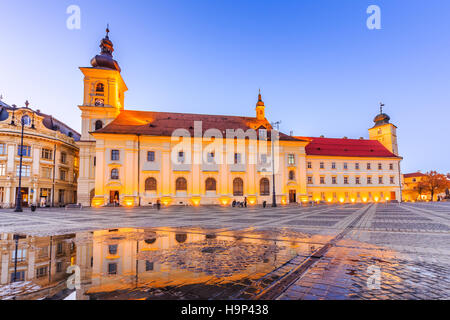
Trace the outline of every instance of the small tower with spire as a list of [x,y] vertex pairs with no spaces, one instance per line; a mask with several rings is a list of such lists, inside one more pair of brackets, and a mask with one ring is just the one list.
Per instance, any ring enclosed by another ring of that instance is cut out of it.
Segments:
[[258,103],[257,101],[256,108],[256,116],[257,120],[261,120],[259,121],[265,120],[265,105],[263,101],[262,100],[261,90],[259,90]]
[[369,129],[369,136],[370,140],[378,140],[382,144],[390,151],[396,155],[398,155],[398,148],[396,131],[397,127],[390,122],[390,118],[387,114],[383,112],[383,108],[384,108],[386,104],[380,103],[380,113],[375,117],[373,121],[375,123],[373,127]]

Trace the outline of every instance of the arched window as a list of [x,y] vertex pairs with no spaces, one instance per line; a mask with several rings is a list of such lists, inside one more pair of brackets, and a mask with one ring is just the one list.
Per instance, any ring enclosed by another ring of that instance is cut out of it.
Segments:
[[101,120],[97,120],[95,123],[95,130],[99,130],[103,128],[103,122]]
[[175,238],[178,243],[182,243],[186,242],[187,238],[187,234],[182,233],[184,234],[179,233],[181,234],[177,234],[176,233]]
[[262,178],[260,181],[260,194],[261,196],[265,196],[270,195],[270,184],[269,179],[265,178]]
[[187,183],[186,179],[181,177],[176,180],[176,191],[187,191]]
[[118,180],[119,178],[119,170],[116,168],[115,168],[111,170],[111,179],[114,180]]
[[289,180],[295,180],[295,171],[291,170],[290,172],[289,170]]
[[103,93],[104,91],[104,84],[102,83],[98,83],[96,86],[96,92]]
[[151,177],[151,178],[146,179],[145,184],[145,191],[157,191],[157,182],[155,178]]
[[235,178],[233,182],[233,195],[236,196],[243,196],[243,180],[240,178]]
[[216,180],[213,178],[208,178],[207,180],[206,178],[205,187],[206,191],[216,191]]

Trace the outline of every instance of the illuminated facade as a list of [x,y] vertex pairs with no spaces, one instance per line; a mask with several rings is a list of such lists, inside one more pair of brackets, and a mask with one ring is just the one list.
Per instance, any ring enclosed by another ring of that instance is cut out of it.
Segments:
[[[83,104],[79,106],[82,113],[82,134],[80,142],[80,176],[78,182],[79,201],[84,205],[102,206],[117,203],[128,206],[139,206],[152,205],[159,201],[166,205],[230,204],[233,200],[242,201],[246,198],[249,204],[272,203],[272,171],[271,166],[272,142],[272,126],[265,116],[265,106],[260,94],[253,117],[245,117],[136,111],[126,110],[124,100],[127,87],[121,75],[121,69],[112,56],[114,46],[107,35],[101,42],[101,53],[92,59],[90,67],[80,68],[84,76],[84,93]],[[275,158],[275,187],[278,202],[284,204],[311,201],[342,202],[371,202],[401,199],[400,164],[395,127],[385,113],[381,112],[374,120],[375,126],[369,129],[369,140],[312,138],[308,137],[295,137],[280,133],[278,142],[274,142]],[[256,144],[252,144],[249,139],[230,138],[225,133],[230,130],[254,131],[258,137]],[[178,140],[172,137],[177,129],[190,134],[189,148],[180,149]],[[211,149],[213,142],[225,147]],[[236,147],[230,153],[226,146]],[[215,130],[219,135],[208,135]]]
[[77,197],[77,182],[79,166],[78,147],[75,142],[81,136],[75,131],[51,116],[42,113],[38,110],[34,111],[27,107],[21,108],[7,105],[0,100],[0,205],[5,208],[14,207],[16,202],[16,196],[19,184],[21,131],[21,118],[26,115],[32,120],[24,128],[24,132],[21,197],[23,205],[27,206],[32,204],[50,206],[64,205],[70,203],[76,203]]

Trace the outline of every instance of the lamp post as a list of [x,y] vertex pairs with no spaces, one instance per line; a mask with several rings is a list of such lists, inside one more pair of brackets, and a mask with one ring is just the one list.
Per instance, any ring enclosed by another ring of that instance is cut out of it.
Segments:
[[17,195],[16,200],[16,205],[15,212],[23,212],[22,205],[21,188],[22,172],[23,154],[24,150],[23,145],[24,129],[25,125],[28,125],[30,119],[28,115],[24,115],[21,119],[21,126],[22,124],[21,131],[21,143],[19,148],[20,152],[19,154],[20,158],[19,171],[19,183]]
[[18,248],[19,238],[20,238],[18,234],[14,234],[13,237],[14,242],[15,240],[15,246],[14,263],[14,274],[11,281],[14,283],[17,279],[17,264],[18,256],[17,258],[18,252]]
[[273,181],[272,186],[273,184],[273,190],[272,207],[277,207],[276,201],[276,197],[275,178],[275,157],[274,153],[275,148],[274,147],[274,143],[275,137],[278,137],[279,125],[281,122],[282,121],[278,121],[273,123],[272,122],[272,127],[277,127],[277,129],[274,134],[272,129],[271,133],[272,133],[271,137],[272,157],[272,175]]

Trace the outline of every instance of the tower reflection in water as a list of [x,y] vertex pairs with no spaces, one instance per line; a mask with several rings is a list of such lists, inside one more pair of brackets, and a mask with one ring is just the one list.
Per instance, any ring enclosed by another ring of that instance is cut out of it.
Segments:
[[[235,294],[245,286],[267,274],[299,254],[308,255],[314,242],[322,243],[328,239],[320,237],[313,240],[300,234],[271,237],[263,232],[226,232],[215,233],[214,230],[158,228],[159,229],[114,229],[57,236],[40,237],[28,236],[20,237],[16,256],[14,234],[1,234],[1,272],[0,299],[36,299],[49,298],[60,299],[69,296],[78,299],[174,299],[182,298],[201,299],[216,298],[225,299]],[[81,287],[74,292],[67,289],[66,281],[69,275],[66,271],[71,264],[80,267]],[[14,267],[17,259],[16,283],[14,281]]]

